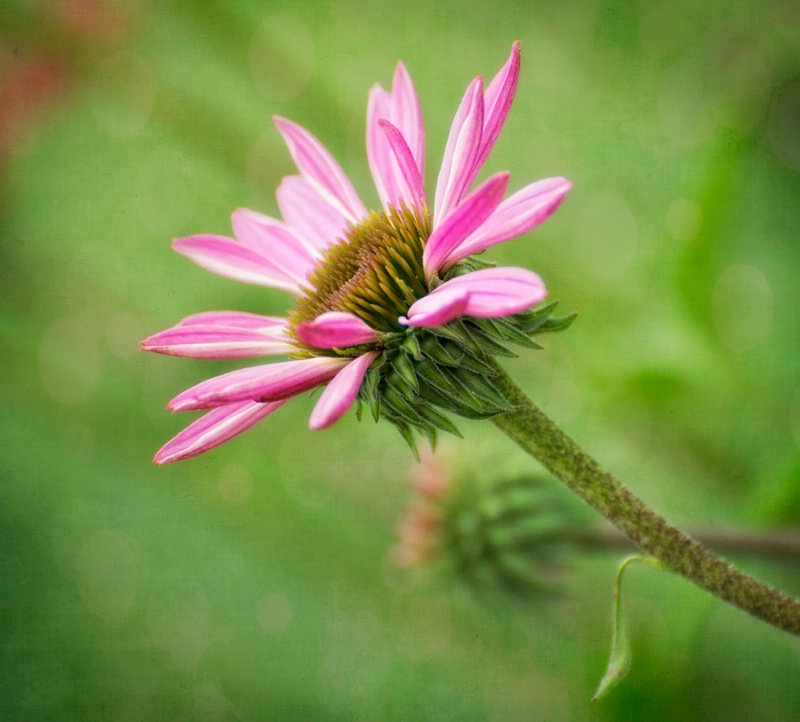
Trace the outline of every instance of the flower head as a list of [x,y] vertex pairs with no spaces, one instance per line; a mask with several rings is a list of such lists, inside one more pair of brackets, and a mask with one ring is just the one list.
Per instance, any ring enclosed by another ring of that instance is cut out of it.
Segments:
[[320,141],[305,129],[283,118],[274,118],[300,173],[284,179],[276,193],[282,221],[240,208],[231,216],[235,238],[206,234],[174,240],[173,248],[207,269],[233,279],[285,290],[295,296],[295,306],[284,319],[236,312],[199,313],[142,342],[145,350],[184,357],[228,359],[289,354],[289,361],[251,367],[214,377],[179,394],[167,406],[174,411],[207,410],[206,414],[165,445],[154,458],[158,464],[190,457],[227,441],[277,409],[292,396],[327,384],[311,415],[310,428],[319,430],[337,421],[356,401],[369,407],[374,417],[391,420],[413,447],[415,431],[433,439],[437,429],[458,433],[444,411],[472,418],[486,418],[511,408],[491,382],[493,355],[513,355],[504,347],[509,341],[537,348],[530,335],[566,326],[568,320],[552,319],[553,304],[531,312],[547,295],[538,275],[524,268],[490,266],[473,255],[529,231],[552,214],[572,186],[562,177],[533,182],[505,199],[510,173],[500,172],[471,188],[500,132],[514,96],[519,72],[519,44],[514,42],[509,59],[485,90],[480,76],[470,84],[453,120],[431,207],[424,185],[424,127],[416,90],[402,62],[396,68],[391,93],[376,85],[370,93],[367,117],[367,156],[382,208],[368,211],[344,172]]
[[547,478],[513,472],[514,463],[471,448],[468,455],[442,452],[441,446],[436,452],[422,452],[410,475],[412,498],[397,527],[397,542],[390,552],[390,558],[397,566],[408,569],[417,580],[449,585],[456,583],[464,586],[478,596],[497,596],[532,601],[550,597],[559,592],[563,575],[577,547],[575,541],[585,529],[584,511]]

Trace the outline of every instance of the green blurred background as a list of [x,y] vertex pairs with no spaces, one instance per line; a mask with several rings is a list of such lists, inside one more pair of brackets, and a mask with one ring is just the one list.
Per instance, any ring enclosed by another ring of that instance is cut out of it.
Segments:
[[[4,0],[0,8],[0,274],[2,335],[0,533],[0,717],[4,720],[492,720],[788,720],[800,717],[800,644],[795,640],[716,602],[679,579],[647,570],[633,570],[625,580],[635,662],[627,680],[599,704],[589,702],[608,654],[613,556],[577,558],[563,599],[537,607],[477,603],[456,589],[417,587],[387,562],[396,524],[410,498],[406,473],[413,459],[392,427],[347,418],[325,433],[306,430],[312,400],[298,398],[247,434],[205,456],[160,469],[149,464],[155,450],[188,422],[163,410],[175,392],[233,365],[139,354],[138,340],[200,310],[232,309],[282,315],[287,295],[214,277],[169,250],[169,238],[199,232],[229,233],[229,213],[241,205],[275,215],[274,190],[293,165],[269,117],[277,112],[312,129],[335,153],[368,203],[376,203],[362,147],[367,94],[374,82],[389,85],[396,60],[403,59],[416,82],[426,120],[430,187],[459,98],[475,74],[494,75],[515,39],[522,40],[523,68],[515,105],[486,170],[511,169],[513,190],[543,176],[566,175],[576,187],[556,216],[531,235],[491,252],[492,259],[537,269],[565,311],[581,313],[573,330],[506,364],[520,385],[585,446],[667,516],[686,526],[767,528],[800,524],[800,11],[792,0],[505,2],[318,0],[304,4],[258,0]],[[490,424],[460,424],[466,438],[449,447],[476,469],[498,452],[522,467],[528,464]],[[798,563],[741,558],[741,567],[800,595]]]

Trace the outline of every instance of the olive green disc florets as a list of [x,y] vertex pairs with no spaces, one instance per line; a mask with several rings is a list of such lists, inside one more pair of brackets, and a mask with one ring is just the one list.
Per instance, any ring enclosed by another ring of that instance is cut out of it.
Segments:
[[404,331],[398,320],[415,301],[428,293],[422,263],[422,253],[430,232],[430,218],[427,209],[420,210],[404,207],[399,210],[392,208],[383,213],[373,212],[357,226],[351,226],[345,237],[328,248],[322,260],[307,278],[306,296],[301,298],[289,318],[293,325],[312,320],[325,311],[343,311],[355,314],[376,330],[381,332]]

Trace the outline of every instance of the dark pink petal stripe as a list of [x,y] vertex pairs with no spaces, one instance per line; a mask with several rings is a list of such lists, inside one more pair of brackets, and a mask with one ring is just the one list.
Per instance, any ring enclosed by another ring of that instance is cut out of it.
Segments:
[[249,400],[258,401],[275,401],[296,395],[326,382],[336,374],[349,360],[340,358],[319,357],[258,366],[230,372],[200,383],[175,397],[168,405],[169,410],[178,411],[213,408],[231,403]]
[[443,325],[467,313],[469,298],[469,292],[465,289],[457,289],[452,292],[441,293],[436,296],[430,294],[414,303],[408,312],[408,316],[398,318],[399,322],[405,325],[420,327],[433,327]]
[[427,202],[423,182],[420,171],[409,147],[401,133],[396,127],[386,120],[378,122],[385,134],[399,171],[398,179],[400,188],[398,200],[404,201],[410,207],[427,206]]
[[249,401],[223,406],[212,410],[180,432],[157,452],[153,461],[157,464],[164,464],[192,457],[216,447],[243,432],[284,404],[286,400],[263,403]]
[[393,79],[392,98],[392,113],[386,119],[396,126],[406,141],[422,177],[424,177],[424,161],[425,145],[424,126],[421,108],[416,90],[411,78],[404,65],[401,61],[397,66]]
[[413,326],[429,326],[438,325],[461,315],[468,315],[485,318],[496,318],[524,311],[540,303],[546,296],[546,289],[540,277],[527,269],[512,267],[503,267],[478,270],[449,280],[413,304],[407,313],[407,324]]
[[352,405],[355,400],[366,373],[373,360],[378,357],[379,352],[373,350],[358,357],[340,371],[329,383],[314,408],[310,418],[309,425],[312,430],[320,430],[336,422]]
[[378,333],[357,316],[346,312],[331,311],[323,313],[312,321],[300,323],[296,328],[297,337],[304,343],[315,348],[326,349],[342,348],[378,341]]
[[517,41],[513,43],[510,56],[507,62],[494,78],[487,89],[484,98],[484,123],[480,146],[473,171],[473,181],[479,172],[495,143],[501,131],[510,109],[516,90],[520,69],[520,45]]
[[179,325],[156,334],[142,342],[142,349],[167,355],[204,359],[233,359],[269,355],[287,354],[297,351],[297,347],[290,342],[283,329],[251,329],[211,325],[207,326],[192,324],[190,325]]

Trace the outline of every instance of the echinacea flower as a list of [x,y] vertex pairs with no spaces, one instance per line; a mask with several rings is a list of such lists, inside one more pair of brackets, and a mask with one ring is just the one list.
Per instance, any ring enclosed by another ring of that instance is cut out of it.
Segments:
[[487,455],[473,448],[467,455],[439,447],[435,452],[423,449],[410,472],[411,499],[396,528],[397,542],[391,550],[390,558],[396,566],[408,569],[414,578],[450,585],[458,582],[479,597],[505,596],[522,601],[539,601],[559,593],[563,575],[586,533],[586,521],[581,509],[564,496],[548,477],[519,472],[492,453]]
[[367,156],[382,208],[368,211],[344,172],[320,141],[305,129],[283,118],[274,119],[300,172],[283,180],[276,194],[283,221],[241,208],[231,216],[235,238],[207,234],[174,240],[174,249],[208,270],[236,280],[282,289],[294,295],[297,303],[284,319],[229,311],[196,314],[142,342],[144,350],[197,358],[231,359],[288,354],[291,360],[232,371],[201,383],[176,396],[167,406],[174,411],[207,410],[206,414],[177,435],[156,454],[156,464],[191,457],[223,443],[273,412],[292,396],[327,384],[310,417],[310,428],[323,429],[336,421],[357,401],[368,405],[374,417],[391,420],[413,447],[415,431],[433,439],[437,429],[458,433],[443,411],[483,419],[511,408],[492,382],[492,356],[513,355],[504,347],[509,341],[537,348],[530,335],[567,325],[551,317],[553,304],[531,312],[547,296],[543,281],[529,269],[492,266],[472,256],[529,231],[552,214],[572,186],[564,178],[550,178],[527,185],[504,200],[510,173],[500,172],[471,189],[501,130],[515,94],[520,64],[519,44],[514,42],[509,59],[485,90],[481,76],[471,82],[453,120],[431,206],[424,185],[424,127],[416,90],[402,62],[396,68],[391,93],[376,85],[370,93],[367,117]]

